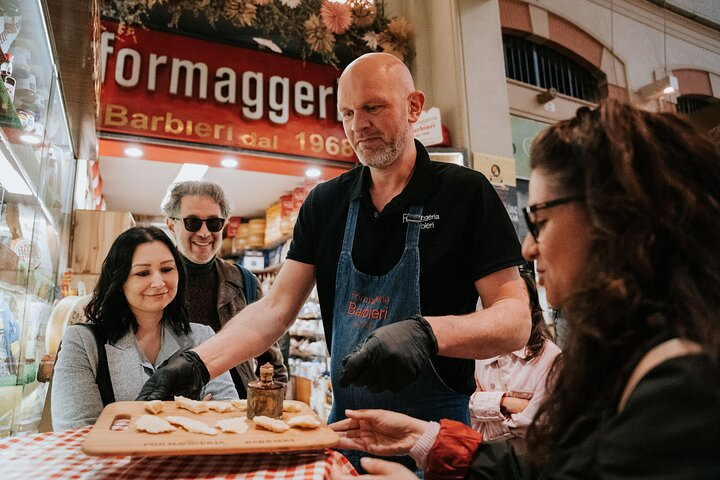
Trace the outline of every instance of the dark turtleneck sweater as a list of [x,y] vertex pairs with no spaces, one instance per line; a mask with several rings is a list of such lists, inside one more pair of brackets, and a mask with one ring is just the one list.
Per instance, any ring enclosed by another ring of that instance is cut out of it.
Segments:
[[220,330],[221,326],[218,315],[217,306],[218,277],[215,266],[215,257],[206,264],[195,264],[183,256],[183,262],[185,266],[187,274],[187,301],[190,315],[189,318],[190,321],[210,326],[216,332]]

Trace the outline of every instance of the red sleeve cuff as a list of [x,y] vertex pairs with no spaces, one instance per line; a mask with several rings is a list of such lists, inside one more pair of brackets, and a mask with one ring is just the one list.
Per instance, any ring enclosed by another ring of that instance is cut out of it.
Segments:
[[465,478],[478,447],[482,441],[482,434],[473,430],[465,424],[455,421],[444,419],[440,421],[440,431],[429,453],[425,474],[426,480],[461,480]]

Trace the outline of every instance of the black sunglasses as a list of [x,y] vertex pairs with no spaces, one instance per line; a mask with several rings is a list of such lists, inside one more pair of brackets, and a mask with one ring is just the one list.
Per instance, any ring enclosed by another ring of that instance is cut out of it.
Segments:
[[215,217],[204,219],[202,219],[195,217],[178,218],[172,217],[173,220],[182,220],[186,230],[190,232],[197,232],[202,228],[202,224],[205,223],[209,231],[215,233],[220,231],[223,229],[225,222],[224,218]]
[[571,203],[571,202],[584,200],[584,196],[573,196],[569,197],[565,197],[525,207],[522,209],[524,214],[525,219],[528,230],[532,235],[536,242],[538,241],[539,229],[535,219],[535,212],[564,204]]

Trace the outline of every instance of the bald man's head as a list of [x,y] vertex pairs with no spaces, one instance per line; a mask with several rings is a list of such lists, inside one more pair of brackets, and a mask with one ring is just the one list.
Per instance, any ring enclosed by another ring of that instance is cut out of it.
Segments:
[[414,81],[410,72],[406,65],[396,57],[387,53],[368,53],[359,57],[348,65],[344,70],[339,80],[338,90],[342,89],[343,84],[350,80],[368,78],[372,77],[381,79],[387,89],[396,89],[398,94],[405,96],[415,91]]
[[406,163],[415,161],[415,148],[411,125],[417,121],[424,105],[424,94],[416,89],[411,74],[405,65],[394,56],[384,53],[372,53],[361,56],[350,64],[341,75],[338,85],[338,109],[341,114],[346,135],[361,162],[376,169],[389,169],[400,160]]

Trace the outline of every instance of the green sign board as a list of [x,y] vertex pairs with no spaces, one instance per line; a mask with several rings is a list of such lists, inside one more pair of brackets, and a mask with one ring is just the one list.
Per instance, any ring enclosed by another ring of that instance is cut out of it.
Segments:
[[529,159],[530,149],[533,139],[543,130],[549,126],[548,124],[511,115],[511,123],[513,146],[513,152],[516,163],[516,177],[527,179],[530,175]]

